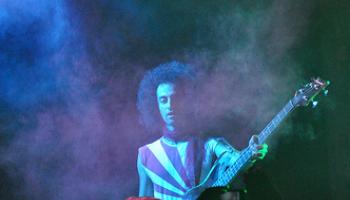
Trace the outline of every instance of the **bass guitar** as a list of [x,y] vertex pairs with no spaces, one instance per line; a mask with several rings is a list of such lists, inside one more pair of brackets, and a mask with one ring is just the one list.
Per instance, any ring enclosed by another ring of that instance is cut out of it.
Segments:
[[[271,136],[273,132],[277,127],[286,117],[291,111],[298,107],[307,106],[311,103],[314,108],[318,102],[314,100],[317,95],[322,91],[325,95],[329,92],[325,88],[331,83],[328,81],[324,81],[319,78],[313,78],[311,82],[307,84],[302,88],[296,91],[295,96],[289,100],[278,114],[274,116],[274,117],[262,131],[257,135],[258,139],[258,144],[263,144],[269,136]],[[208,188],[215,187],[221,187],[226,186],[231,183],[236,176],[244,169],[252,158],[255,144],[249,144],[247,148],[242,151],[238,159],[222,173],[218,176],[217,169],[219,166],[218,161],[220,158],[216,161],[205,179],[198,185],[189,190],[186,194],[184,199],[197,199],[203,191]]]

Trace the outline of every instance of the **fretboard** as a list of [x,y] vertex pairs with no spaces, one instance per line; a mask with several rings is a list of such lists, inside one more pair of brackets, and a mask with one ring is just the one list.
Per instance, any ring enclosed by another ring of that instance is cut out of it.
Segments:
[[[225,186],[230,183],[233,178],[237,176],[240,171],[244,168],[251,158],[252,156],[253,146],[249,145],[246,149],[242,151],[240,156],[239,157],[232,166],[231,166],[216,180],[212,186],[212,187]],[[286,117],[293,109],[294,107],[292,101],[289,101],[283,108],[269,123],[259,134],[258,137],[259,144],[263,144],[266,140],[273,132],[277,127]]]

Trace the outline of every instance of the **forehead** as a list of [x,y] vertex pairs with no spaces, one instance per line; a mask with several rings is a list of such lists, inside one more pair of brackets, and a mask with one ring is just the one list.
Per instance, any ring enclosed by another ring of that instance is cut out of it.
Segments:
[[175,84],[171,83],[163,83],[159,84],[156,91],[157,97],[163,96],[167,96],[171,95],[175,93]]

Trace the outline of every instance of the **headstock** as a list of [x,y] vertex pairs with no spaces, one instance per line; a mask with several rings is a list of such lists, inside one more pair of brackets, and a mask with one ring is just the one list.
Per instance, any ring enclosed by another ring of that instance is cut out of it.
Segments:
[[330,83],[330,81],[325,81],[319,78],[312,78],[310,83],[306,84],[304,87],[296,91],[294,98],[293,96],[292,102],[294,106],[307,106],[311,101],[314,108],[316,106],[318,102],[313,100],[322,90],[325,96],[326,94],[327,96],[328,90],[325,89]]

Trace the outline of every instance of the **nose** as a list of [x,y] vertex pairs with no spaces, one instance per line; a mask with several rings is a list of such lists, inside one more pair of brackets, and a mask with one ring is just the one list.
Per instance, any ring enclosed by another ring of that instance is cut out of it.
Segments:
[[179,109],[180,105],[180,103],[178,99],[169,97],[169,98],[166,104],[166,108],[170,111],[174,111],[178,109]]
[[172,110],[172,100],[169,96],[166,102],[165,106],[168,110]]

